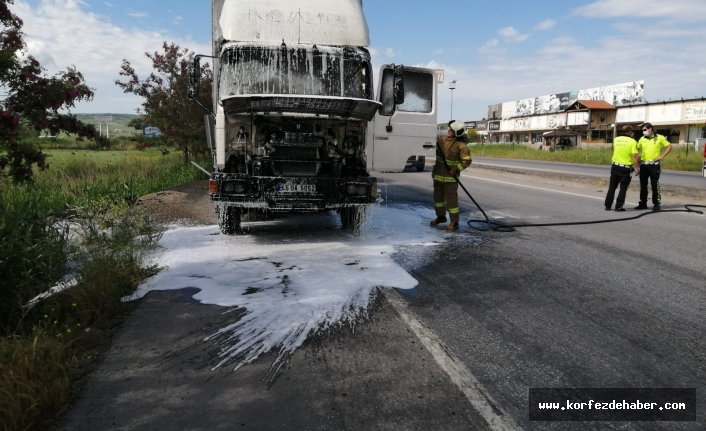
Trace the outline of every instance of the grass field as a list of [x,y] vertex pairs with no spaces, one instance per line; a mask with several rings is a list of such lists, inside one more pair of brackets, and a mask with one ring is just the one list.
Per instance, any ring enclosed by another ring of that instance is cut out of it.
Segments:
[[[612,152],[611,148],[582,149],[574,148],[566,150],[559,150],[551,152],[521,145],[503,144],[494,144],[490,145],[470,145],[473,156],[549,161],[603,165],[610,165],[612,158]],[[687,157],[686,148],[676,148],[663,160],[662,167],[666,169],[696,172],[701,172],[704,160],[703,155],[690,149]]]
[[[162,155],[159,151],[127,151],[123,152],[47,150],[50,157],[50,170],[36,173],[34,185],[23,186],[0,178],[0,331],[0,431],[48,429],[52,418],[58,417],[67,408],[72,383],[83,376],[95,359],[95,349],[106,340],[105,335],[126,316],[132,306],[121,302],[121,298],[132,293],[139,283],[159,269],[146,264],[148,254],[155,249],[162,232],[134,203],[140,196],[203,178],[203,174],[192,166],[184,164],[181,154]],[[75,286],[28,307],[28,302],[66,277],[73,279]],[[205,167],[209,163],[201,159],[200,164]]]
[[132,159],[144,160],[153,159],[158,159],[163,156],[160,150],[153,149],[149,149],[142,151],[138,150],[114,151],[65,150],[61,149],[44,149],[43,151],[48,157],[48,161],[52,166],[59,167],[64,167],[74,163],[87,161],[95,163],[98,165],[104,165],[112,163],[120,163],[125,160]]

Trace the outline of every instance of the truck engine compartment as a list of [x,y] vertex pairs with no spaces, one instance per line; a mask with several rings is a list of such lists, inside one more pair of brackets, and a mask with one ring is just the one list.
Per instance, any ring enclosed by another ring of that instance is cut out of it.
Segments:
[[306,120],[294,118],[254,116],[229,122],[226,131],[226,163],[224,173],[271,177],[306,177],[334,178],[367,176],[365,153],[365,123],[330,120]]

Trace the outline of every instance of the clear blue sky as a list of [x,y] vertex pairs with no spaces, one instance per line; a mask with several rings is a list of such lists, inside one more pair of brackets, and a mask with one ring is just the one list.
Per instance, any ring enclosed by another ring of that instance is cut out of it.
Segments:
[[[446,70],[447,81],[458,79],[453,111],[457,118],[467,120],[485,118],[488,104],[637,80],[646,80],[645,96],[649,101],[706,96],[706,58],[703,54],[703,36],[706,32],[706,0],[614,0],[465,2],[457,0],[426,2],[418,0],[364,0],[364,7],[370,30],[372,52],[377,63],[393,62],[410,65],[427,65]],[[97,90],[96,101],[78,107],[75,112],[134,112],[140,100],[120,93],[113,84],[123,58],[127,58],[142,71],[148,72],[143,52],[158,50],[162,40],[173,41],[197,51],[207,51],[210,43],[210,1],[204,0],[18,0],[15,9],[26,22],[30,51],[53,71],[75,64]],[[450,115],[450,91],[445,83],[440,94],[440,119]]]

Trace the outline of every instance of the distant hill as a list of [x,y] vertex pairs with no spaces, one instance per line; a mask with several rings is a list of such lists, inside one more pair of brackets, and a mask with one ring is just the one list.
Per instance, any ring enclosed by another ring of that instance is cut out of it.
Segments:
[[107,123],[110,130],[111,137],[116,136],[137,134],[142,133],[128,126],[128,124],[133,118],[138,117],[138,115],[130,114],[111,114],[108,113],[104,114],[75,114],[78,119],[87,124],[93,125],[97,128],[102,128],[104,133],[105,133],[106,122],[99,123],[95,118],[97,116],[112,116],[113,120]]

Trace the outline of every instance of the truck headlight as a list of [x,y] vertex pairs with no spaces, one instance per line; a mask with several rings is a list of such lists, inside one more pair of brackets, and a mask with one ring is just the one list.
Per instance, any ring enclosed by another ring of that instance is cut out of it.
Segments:
[[358,188],[357,186],[353,184],[349,184],[347,187],[346,191],[348,195],[353,196],[357,194],[358,192]]
[[228,182],[223,185],[223,191],[226,193],[244,194],[246,192],[247,188],[247,184],[243,182]]
[[364,196],[368,193],[368,189],[367,186],[361,185],[357,187],[357,192],[358,196]]
[[377,196],[377,183],[374,183],[371,187],[370,192],[370,196],[375,197]]

